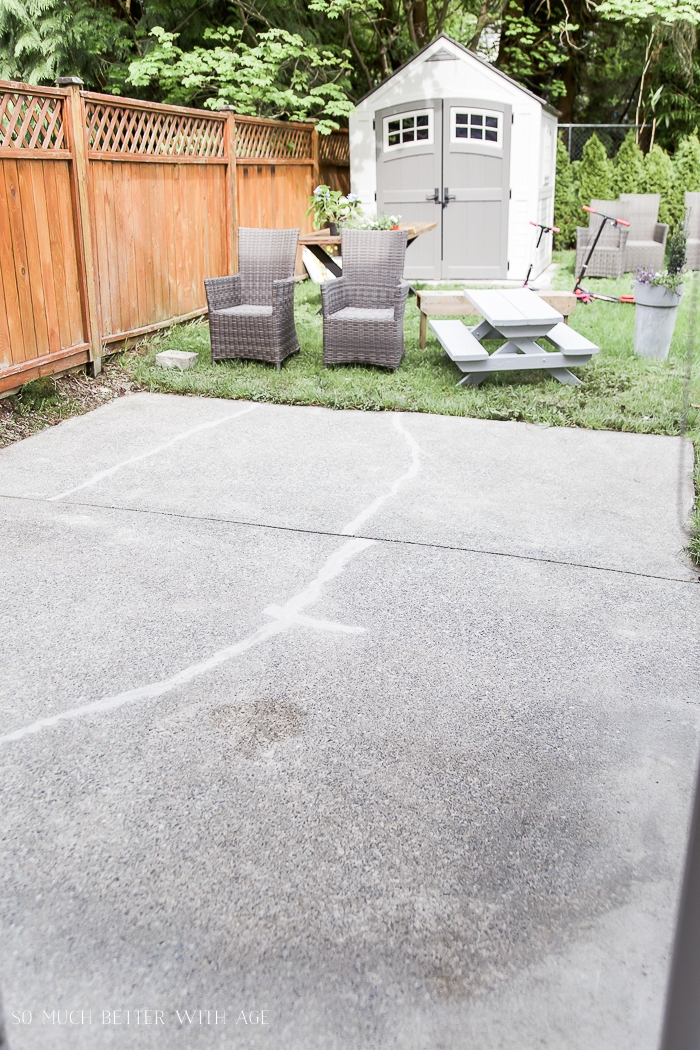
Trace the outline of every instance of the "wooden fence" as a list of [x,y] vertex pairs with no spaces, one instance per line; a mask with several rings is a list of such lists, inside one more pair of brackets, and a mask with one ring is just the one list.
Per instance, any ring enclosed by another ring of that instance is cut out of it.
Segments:
[[308,197],[319,180],[347,190],[348,161],[347,132],[319,137],[313,125],[275,121],[154,104],[81,91],[81,81],[65,77],[56,89],[0,82],[0,394],[36,377],[87,363],[98,373],[103,354],[126,340],[206,312],[203,278],[236,271],[236,226],[311,228],[305,213]]

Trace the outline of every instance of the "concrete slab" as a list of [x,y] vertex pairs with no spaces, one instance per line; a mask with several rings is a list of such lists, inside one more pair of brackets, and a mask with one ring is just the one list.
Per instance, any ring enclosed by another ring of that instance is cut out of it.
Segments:
[[[406,443],[387,413],[334,412],[330,410],[141,394],[118,401],[9,448],[0,456],[0,494],[226,519],[293,528],[337,532],[391,482]],[[361,534],[571,562],[692,580],[697,575],[682,554],[687,539],[682,527],[692,508],[692,445],[682,439],[416,414],[409,414],[411,432],[421,449],[423,467],[419,481],[411,482],[402,501],[386,503]]]
[[[0,691],[0,871],[0,982],[12,1050],[142,1048],[426,1049],[581,1050],[655,1047],[697,750],[700,588],[680,558],[676,519],[657,499],[670,498],[679,442],[619,443],[617,478],[605,508],[594,473],[543,472],[542,444],[549,430],[472,421],[260,407],[232,422],[202,429],[155,455],[135,458],[242,405],[138,395],[0,452],[0,548],[4,553]],[[433,536],[484,536],[491,517],[504,544],[519,501],[525,505],[525,557],[444,548]],[[579,509],[599,499],[585,535],[613,564],[603,571],[579,564],[579,541],[557,533],[577,516],[559,494],[562,483]],[[569,431],[554,448],[560,459],[605,456],[585,433]],[[625,504],[643,454],[654,464],[634,510]],[[134,461],[61,501],[48,498],[130,458]],[[605,553],[617,519],[635,542],[627,572],[622,541]],[[450,490],[461,469],[458,450],[471,457],[464,502]],[[245,505],[258,524],[215,520]],[[569,554],[569,563],[546,561],[536,550]],[[475,469],[477,440],[492,471]],[[510,460],[530,473],[524,481],[507,472]],[[344,530],[388,537],[371,541],[341,535]]]

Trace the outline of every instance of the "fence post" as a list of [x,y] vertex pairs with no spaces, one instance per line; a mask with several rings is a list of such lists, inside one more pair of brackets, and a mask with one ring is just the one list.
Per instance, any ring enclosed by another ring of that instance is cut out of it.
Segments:
[[312,130],[312,154],[313,170],[312,174],[313,180],[312,192],[320,182],[320,166],[319,143],[319,135],[315,123]]
[[225,143],[228,160],[227,169],[227,220],[228,234],[227,241],[228,271],[231,275],[238,270],[237,241],[237,229],[238,225],[237,212],[236,128],[235,117],[235,108],[231,106],[225,106],[221,109],[226,112],[227,118],[225,134]]
[[99,375],[102,369],[102,348],[98,309],[97,276],[93,246],[88,185],[88,168],[84,114],[80,90],[84,83],[79,77],[59,77],[56,82],[59,87],[66,88],[70,114],[70,139],[78,213],[79,242],[81,246],[84,296],[86,301],[86,315],[90,348],[90,370],[93,376]]

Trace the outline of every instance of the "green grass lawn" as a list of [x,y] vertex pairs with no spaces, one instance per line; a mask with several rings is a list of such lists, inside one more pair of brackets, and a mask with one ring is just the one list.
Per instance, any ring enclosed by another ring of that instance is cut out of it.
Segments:
[[[425,351],[418,346],[419,317],[414,297],[409,299],[405,323],[406,357],[396,374],[366,366],[339,366],[324,370],[322,362],[322,326],[319,288],[307,280],[296,288],[296,322],[302,350],[284,364],[279,374],[271,365],[239,360],[212,365],[207,322],[201,320],[165,330],[125,356],[124,363],[140,387],[153,391],[290,404],[317,405],[340,409],[415,411],[503,420],[518,420],[546,426],[569,426],[677,436],[683,428],[683,401],[692,281],[688,278],[668,362],[655,363],[636,358],[633,353],[634,306],[597,301],[577,307],[569,323],[602,348],[600,354],[578,371],[582,386],[564,386],[542,371],[504,372],[488,377],[479,388],[455,386],[461,375],[430,334]],[[696,446],[696,466],[700,458],[700,348],[696,339],[687,429]],[[155,367],[155,354],[166,348],[198,352],[198,365],[185,372]],[[573,251],[556,255],[560,265],[553,283],[556,288],[573,288]],[[620,280],[589,280],[588,288],[618,295],[630,291],[630,275]],[[700,536],[693,539],[694,555],[700,560]],[[696,479],[696,490],[700,492],[700,472]]]

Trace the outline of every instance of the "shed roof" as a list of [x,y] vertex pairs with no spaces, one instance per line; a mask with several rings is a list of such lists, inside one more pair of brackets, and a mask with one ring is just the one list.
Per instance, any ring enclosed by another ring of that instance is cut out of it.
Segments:
[[428,48],[432,47],[441,40],[445,40],[459,49],[469,58],[482,65],[498,76],[506,80],[509,84],[538,102],[549,113],[558,116],[558,111],[547,102],[481,57],[445,33],[441,33],[400,66],[386,79],[358,100],[358,105],[363,102],[387,84],[405,68],[420,58]]

